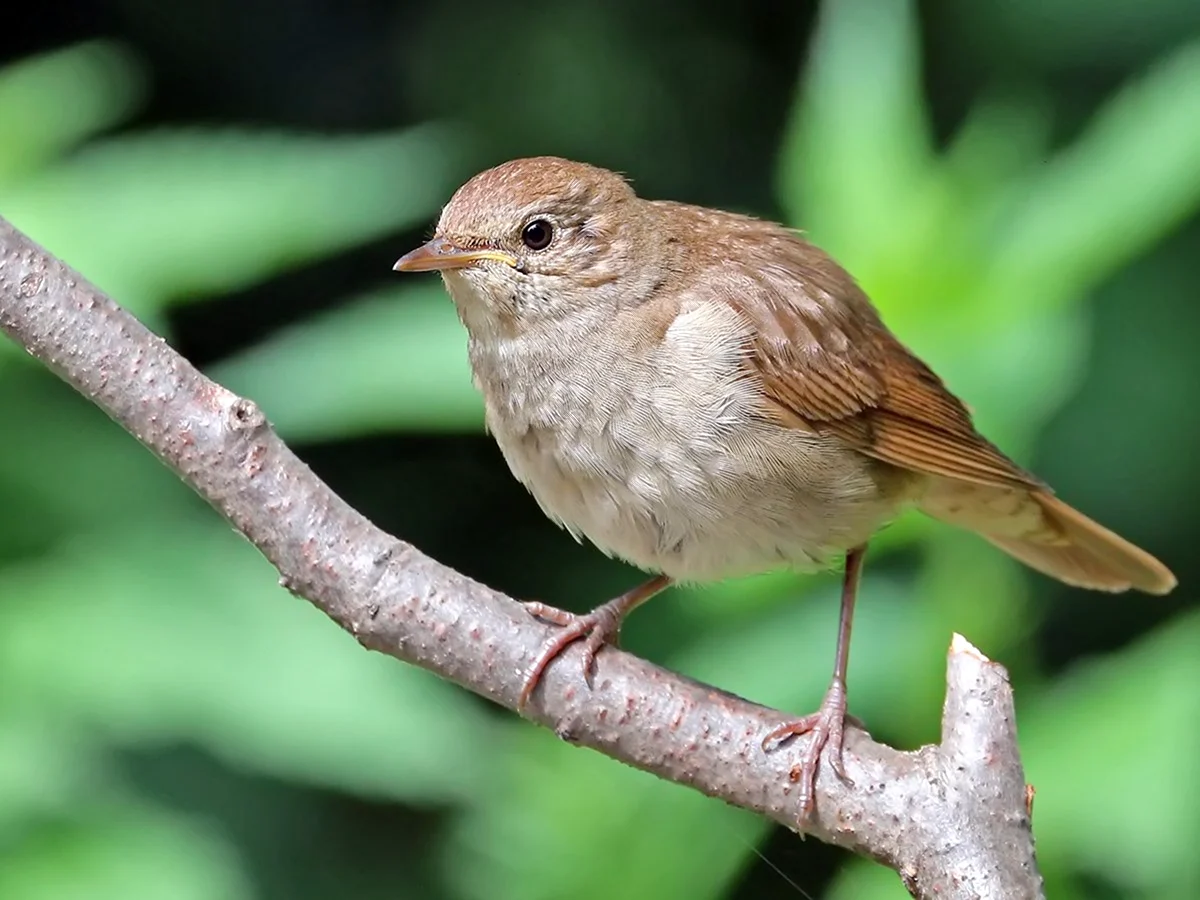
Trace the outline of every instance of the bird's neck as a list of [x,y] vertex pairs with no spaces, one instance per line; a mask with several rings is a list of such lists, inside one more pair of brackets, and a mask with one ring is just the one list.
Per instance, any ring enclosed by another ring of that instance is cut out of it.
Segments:
[[597,310],[574,312],[568,321],[525,322],[518,328],[510,328],[496,322],[494,317],[483,317],[481,322],[473,322],[469,312],[462,316],[468,332],[468,346],[471,365],[482,390],[498,389],[513,390],[520,384],[547,383],[551,380],[567,378],[577,367],[589,365],[600,342],[598,337],[612,318]]

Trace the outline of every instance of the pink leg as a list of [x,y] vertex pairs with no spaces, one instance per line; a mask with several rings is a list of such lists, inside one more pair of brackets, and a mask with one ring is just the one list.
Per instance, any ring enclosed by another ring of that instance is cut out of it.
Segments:
[[545,668],[572,643],[582,639],[586,641],[583,662],[584,675],[589,684],[595,656],[606,643],[616,644],[623,619],[635,608],[659,593],[671,584],[670,577],[659,575],[583,615],[578,615],[536,602],[523,604],[531,615],[562,627],[562,631],[555,635],[543,646],[526,678],[518,703],[519,709],[524,707],[541,678]]
[[843,761],[844,724],[847,717],[846,679],[853,613],[866,547],[852,549],[846,556],[834,671],[830,684],[818,711],[775,729],[763,739],[763,749],[768,752],[794,736],[811,734],[811,738],[800,759],[800,823],[804,823],[811,813],[815,802],[815,780],[822,750],[828,747],[828,760],[835,774],[848,783]]

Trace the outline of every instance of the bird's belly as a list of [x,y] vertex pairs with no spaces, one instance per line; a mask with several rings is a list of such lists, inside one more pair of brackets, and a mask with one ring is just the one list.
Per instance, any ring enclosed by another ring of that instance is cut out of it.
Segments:
[[722,304],[684,304],[660,340],[649,342],[635,317],[606,318],[604,334],[529,333],[515,338],[471,339],[471,356],[476,382],[484,395],[488,426],[515,476],[526,485],[548,516],[613,556],[682,581],[709,581],[781,568],[812,569],[826,566],[832,557],[865,542],[903,503],[909,487],[904,475],[847,447],[835,438],[777,424],[764,414],[760,390],[744,371],[745,322]]
[[586,537],[600,549],[648,571],[661,572],[681,581],[709,581],[786,567],[806,571],[826,566],[832,557],[866,541],[896,511],[903,498],[895,488],[896,473],[827,438],[759,422],[722,436],[690,423],[686,432],[647,428],[644,421],[625,421],[619,415],[593,430],[548,425],[513,429],[493,420],[489,426],[514,474],[527,486],[546,514],[579,537]]

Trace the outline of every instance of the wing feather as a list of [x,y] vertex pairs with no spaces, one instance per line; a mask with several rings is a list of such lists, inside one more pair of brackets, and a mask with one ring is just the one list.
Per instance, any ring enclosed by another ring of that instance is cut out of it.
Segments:
[[1022,486],[1047,490],[1042,482],[1018,466],[977,432],[966,407],[948,390],[940,378],[893,336],[853,278],[819,249],[780,228],[759,223],[770,262],[749,277],[744,263],[718,259],[700,280],[705,290],[732,307],[751,324],[746,360],[762,383],[764,409],[781,422],[835,435],[863,453],[902,468],[981,484]]

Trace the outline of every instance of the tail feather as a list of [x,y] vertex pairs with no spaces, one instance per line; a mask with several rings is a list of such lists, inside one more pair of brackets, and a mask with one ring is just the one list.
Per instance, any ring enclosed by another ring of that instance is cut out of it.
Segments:
[[1006,487],[993,487],[935,478],[921,504],[922,510],[934,517],[977,532],[996,546],[1037,571],[1077,587],[1114,592],[1136,589],[1151,594],[1166,594],[1176,586],[1176,578],[1160,561],[1045,491]]

